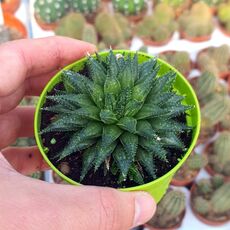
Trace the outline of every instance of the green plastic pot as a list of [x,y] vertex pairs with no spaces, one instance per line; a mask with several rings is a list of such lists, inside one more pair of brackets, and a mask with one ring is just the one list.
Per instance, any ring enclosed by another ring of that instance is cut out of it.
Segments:
[[[121,189],[119,190],[126,191],[144,191],[150,193],[154,198],[156,202],[159,202],[162,197],[165,193],[173,176],[176,172],[182,165],[185,161],[195,146],[199,134],[200,128],[200,110],[198,101],[195,93],[191,86],[188,82],[177,70],[167,63],[162,60],[158,59],[158,61],[161,66],[159,73],[161,75],[171,70],[175,71],[178,75],[174,86],[177,93],[183,95],[187,95],[183,103],[196,106],[195,108],[188,112],[186,119],[187,120],[187,124],[193,127],[192,141],[183,159],[180,159],[177,165],[167,173],[161,177],[153,181],[143,185]],[[43,91],[38,102],[35,114],[34,126],[35,130],[35,135],[36,139],[39,149],[45,160],[52,169],[63,179],[69,183],[75,185],[81,185],[66,176],[55,167],[47,157],[47,149],[43,145],[40,134],[41,112],[41,108],[45,102],[47,93],[51,91],[55,85],[61,81],[61,71],[52,78]],[[84,58],[72,64],[71,64],[64,68],[66,70],[70,70],[78,71],[83,69],[86,62],[88,58]],[[146,61],[153,58],[153,56],[144,53],[138,52],[139,63]],[[118,50],[113,52],[116,54],[121,53],[125,55],[129,54],[133,55],[137,52],[129,51],[120,51]],[[98,54],[103,58],[107,58],[108,52],[102,52]]]

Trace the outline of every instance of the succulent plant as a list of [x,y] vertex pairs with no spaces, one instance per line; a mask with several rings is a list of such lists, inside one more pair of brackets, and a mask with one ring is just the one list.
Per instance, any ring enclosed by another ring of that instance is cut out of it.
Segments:
[[201,71],[203,72],[206,71],[210,72],[217,76],[218,76],[222,73],[229,72],[230,49],[230,48],[227,44],[216,47],[210,47],[202,52],[198,55],[197,62]]
[[[95,25],[97,30],[103,41],[108,47],[112,46],[114,47],[122,43],[126,40],[130,39],[131,35],[130,26],[129,28],[128,22],[122,15],[118,14],[112,15],[108,13],[104,12],[101,13],[96,16],[96,21]],[[110,29],[113,28],[112,30]]]
[[147,16],[138,24],[137,28],[137,32],[138,36],[152,40],[162,42],[168,40],[172,35],[176,29],[177,25],[174,19],[175,15],[172,8],[171,7],[167,5],[162,3],[162,4],[157,5],[155,9],[155,13],[153,15]]
[[36,0],[34,4],[34,6],[36,17],[37,17],[43,21],[41,22],[49,23],[54,23],[61,19],[62,17],[66,15],[70,8],[69,2],[64,0]]
[[187,36],[192,37],[199,37],[209,35],[212,33],[214,27],[213,24],[212,19],[212,15],[209,8],[206,4],[202,2],[198,2],[193,5],[190,11],[186,11],[180,16],[179,20],[180,30],[184,32]]
[[230,107],[229,110],[225,117],[224,118],[220,123],[220,125],[222,129],[230,131]]
[[160,54],[159,57],[160,58],[171,64],[173,66],[183,74],[186,75],[190,72],[191,68],[191,62],[190,58],[189,53],[188,53],[184,51],[179,51],[177,52],[171,52],[163,54]]
[[196,212],[197,212],[202,215],[207,215],[210,211],[211,210],[211,206],[210,202],[202,197],[198,196],[199,197],[195,197],[193,201],[194,204],[193,205],[194,208]]
[[216,215],[222,215],[230,211],[230,183],[226,183],[216,190],[213,194],[210,201],[212,209]]
[[84,27],[82,34],[82,40],[93,44],[96,45],[97,45],[98,41],[98,38],[96,30],[94,26],[90,24],[86,24]]
[[204,106],[201,110],[202,126],[203,128],[210,127],[214,126],[215,125],[219,122],[223,120],[227,113],[228,113],[230,105],[230,100],[228,96],[216,95],[215,96],[215,97],[206,104]]
[[219,6],[217,14],[218,16],[218,18],[221,24],[224,26],[227,31],[230,31],[230,3],[229,1],[225,3],[224,3]]
[[190,170],[198,170],[204,167],[207,163],[207,157],[204,155],[198,154],[194,154],[192,155],[187,159],[186,164]]
[[58,35],[65,36],[77,39],[82,39],[84,28],[86,24],[86,21],[82,14],[75,13],[71,13],[67,15],[60,20],[58,25],[56,29],[55,30],[55,34]]
[[[230,132],[225,131],[221,133],[220,133],[216,140],[214,141],[212,155],[210,155],[210,164],[211,164],[213,169],[218,173],[222,173],[224,174],[229,172],[230,156]],[[229,174],[226,174],[226,176],[230,176],[230,172]]]
[[215,189],[216,189],[223,185],[224,183],[224,177],[221,175],[217,175],[219,174],[215,175],[211,178],[211,182],[214,188]]
[[155,227],[170,227],[177,224],[176,221],[178,221],[178,217],[184,212],[185,208],[185,194],[179,191],[170,191],[163,197],[159,204],[158,204],[156,213],[152,219],[147,223]]
[[97,12],[97,9],[98,10],[100,6],[101,0],[71,0],[71,4],[73,11],[87,15],[89,15],[93,13]]
[[193,0],[194,3],[198,2],[202,2],[201,1],[208,5],[209,6],[217,6],[225,1],[226,0]]
[[137,15],[139,14],[145,9],[146,5],[145,0],[134,0],[136,1],[130,0],[112,0],[112,3],[115,10],[125,15]]
[[55,118],[51,120],[49,125],[45,128],[41,130],[41,135],[48,133],[61,132],[66,132],[69,136],[69,140],[66,144],[60,151],[56,153],[56,159],[60,160],[72,154],[78,154],[82,153],[82,161],[81,182],[91,169],[98,170],[99,167],[105,165],[108,172],[112,166],[118,170],[112,170],[116,175],[118,171],[120,177],[119,181],[124,181],[127,177],[139,184],[143,184],[143,170],[147,173],[154,179],[156,178],[156,167],[155,162],[157,159],[163,162],[167,161],[168,156],[170,149],[177,149],[183,152],[187,150],[185,145],[180,138],[181,133],[188,133],[191,128],[176,118],[180,115],[184,115],[186,111],[193,107],[190,105],[183,105],[181,101],[185,98],[177,94],[173,91],[173,86],[176,76],[175,72],[169,72],[159,78],[159,66],[156,59],[152,59],[141,64],[138,64],[138,55],[124,57],[120,54],[115,55],[111,49],[105,61],[98,55],[95,57],[89,56],[86,64],[87,68],[88,77],[73,71],[63,71],[62,78],[65,90],[60,92],[56,95],[48,95],[46,99],[53,102],[53,104],[42,109],[43,112],[50,112],[55,114]]
[[198,181],[197,184],[197,188],[200,195],[204,195],[205,196],[211,194],[213,191],[213,187],[211,182],[210,179],[202,179]]

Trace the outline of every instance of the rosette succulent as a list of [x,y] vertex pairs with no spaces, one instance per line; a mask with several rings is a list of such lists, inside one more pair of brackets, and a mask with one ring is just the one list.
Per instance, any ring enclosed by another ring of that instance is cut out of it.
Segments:
[[160,67],[156,58],[151,59],[142,63],[138,63],[138,54],[130,55],[116,54],[111,50],[105,59],[98,54],[94,57],[89,55],[83,70],[79,72],[72,70],[63,70],[61,78],[62,89],[54,90],[54,94],[49,95],[41,111],[53,114],[46,127],[41,129],[40,135],[49,134],[52,138],[49,144],[54,145],[58,142],[55,138],[55,133],[64,133],[68,136],[68,140],[55,156],[58,161],[65,160],[68,155],[77,154],[81,159],[82,165],[80,181],[84,179],[90,171],[96,171],[101,167],[105,171],[117,176],[118,184],[128,179],[139,184],[144,184],[143,176],[147,174],[155,180],[157,168],[156,162],[167,162],[169,156],[178,151],[185,153],[188,147],[181,138],[181,134],[186,134],[192,128],[186,125],[185,117],[186,113],[192,106],[183,104],[184,96],[179,95],[173,87],[177,74],[173,70],[162,75],[159,71]]

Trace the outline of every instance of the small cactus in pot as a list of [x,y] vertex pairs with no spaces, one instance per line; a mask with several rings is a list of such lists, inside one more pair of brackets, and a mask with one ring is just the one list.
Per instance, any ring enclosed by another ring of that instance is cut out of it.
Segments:
[[212,32],[214,28],[212,19],[212,15],[210,11],[208,6],[204,3],[203,2],[199,2],[195,4],[194,4],[191,9],[190,11],[186,11],[180,16],[179,20],[179,24],[181,35],[181,37],[194,42],[199,42],[209,40]]
[[166,4],[161,3],[163,4],[158,4],[155,9],[155,13],[153,15],[147,16],[138,24],[136,28],[137,34],[143,40],[146,45],[161,46],[159,45],[167,44],[170,40],[177,27],[177,24],[175,20],[175,15],[172,8]]
[[167,192],[158,205],[157,204],[157,209],[155,214],[153,218],[147,223],[147,227],[154,229],[156,228],[159,229],[178,228],[181,224],[182,223],[185,212],[186,205],[185,202],[185,194],[180,191],[172,190],[168,192]]
[[115,11],[119,12],[124,15],[129,17],[129,19],[134,21],[135,22],[140,20],[143,16],[142,16],[147,6],[146,5],[146,1],[144,0],[134,0],[136,1],[130,0],[112,0],[112,4]]
[[230,179],[230,172],[229,168],[230,162],[230,132],[226,131],[220,133],[216,140],[206,148],[206,153],[208,154],[209,162],[207,170],[213,175],[216,174],[221,174],[226,178]]
[[186,186],[192,183],[198,174],[200,170],[206,166],[208,162],[207,157],[204,155],[193,153],[195,154],[190,155],[190,156],[186,161],[184,165],[180,168],[174,176],[172,181],[171,182],[172,185],[179,186]]
[[58,21],[63,17],[69,12],[70,6],[69,1],[61,0],[36,0],[34,4],[35,17],[38,23],[41,27],[42,29],[47,30],[54,29],[56,26]]
[[226,1],[228,2],[221,4],[218,8],[217,13],[217,17],[219,21],[220,27],[222,31],[225,35],[230,36],[230,1]]
[[160,58],[164,60],[169,63],[177,69],[185,76],[187,77],[189,74],[192,68],[192,61],[191,61],[189,53],[188,53],[184,51],[167,51],[159,55],[159,59]]
[[216,226],[224,224],[230,220],[230,182],[224,183],[224,178],[218,175],[208,179],[202,179],[192,186],[191,193],[191,203],[192,209],[198,219],[207,224],[214,226]]

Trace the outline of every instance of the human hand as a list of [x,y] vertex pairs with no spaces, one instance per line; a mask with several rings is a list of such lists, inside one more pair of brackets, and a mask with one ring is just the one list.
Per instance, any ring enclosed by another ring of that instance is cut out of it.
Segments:
[[100,230],[126,230],[130,228],[146,222],[153,214],[156,208],[153,200],[148,194],[140,192],[128,193],[109,188],[103,188],[91,186],[75,186],[50,184],[27,177],[21,174],[28,174],[38,170],[42,170],[47,168],[37,148],[38,147],[13,148],[11,147],[5,148],[10,144],[14,142],[16,138],[33,136],[33,126],[34,108],[28,107],[17,107],[18,104],[25,95],[32,96],[38,96],[51,77],[62,67],[82,57],[88,52],[95,52],[95,47],[87,43],[61,37],[49,37],[51,38],[32,40],[24,40],[3,44],[0,48],[0,131],[1,134],[0,143],[0,177],[1,184],[0,189],[0,229],[15,230],[15,229],[26,230],[53,230],[51,229],[60,230],[72,229],[87,230],[91,229]]

